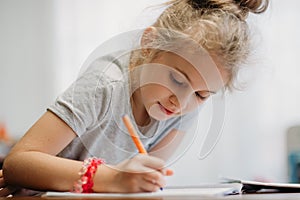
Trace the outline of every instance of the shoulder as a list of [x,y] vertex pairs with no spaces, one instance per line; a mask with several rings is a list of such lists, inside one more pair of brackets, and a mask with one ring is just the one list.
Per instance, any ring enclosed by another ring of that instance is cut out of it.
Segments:
[[98,58],[92,62],[87,66],[83,66],[83,69],[80,71],[84,71],[80,74],[80,77],[85,76],[83,77],[90,76],[95,76],[102,79],[103,80],[116,81],[120,81],[125,80],[128,75],[129,55],[128,53],[126,54],[122,52],[118,52],[107,55]]

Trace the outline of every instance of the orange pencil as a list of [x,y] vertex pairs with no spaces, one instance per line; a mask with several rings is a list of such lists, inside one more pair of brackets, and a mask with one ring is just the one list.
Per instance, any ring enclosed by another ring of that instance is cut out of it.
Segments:
[[[130,119],[127,115],[124,115],[123,117],[123,121],[127,129],[130,134],[132,139],[136,146],[139,152],[139,153],[144,154],[148,154],[142,143],[137,134]],[[167,169],[166,174],[168,176],[173,175],[173,171],[169,169]],[[163,190],[162,186],[160,189],[161,190]]]
[[126,115],[124,116],[123,117],[123,121],[130,134],[131,137],[137,148],[139,152],[139,153],[143,154],[147,154],[147,152],[138,136],[134,128],[132,123],[131,122],[130,118]]

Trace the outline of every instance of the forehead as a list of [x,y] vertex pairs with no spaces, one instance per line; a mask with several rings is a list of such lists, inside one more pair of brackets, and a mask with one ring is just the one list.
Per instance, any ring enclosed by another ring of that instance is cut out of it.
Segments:
[[186,54],[187,53],[180,54],[173,52],[162,52],[152,61],[160,63],[168,67],[173,68],[182,73],[189,81],[194,90],[200,90],[217,91],[224,87],[224,86],[228,80],[228,74],[216,57],[212,58],[209,54],[205,53],[201,53],[197,54],[192,53]]

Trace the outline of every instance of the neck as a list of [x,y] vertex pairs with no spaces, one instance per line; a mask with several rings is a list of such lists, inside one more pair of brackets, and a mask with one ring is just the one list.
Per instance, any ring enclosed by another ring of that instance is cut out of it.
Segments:
[[140,126],[145,126],[149,124],[151,120],[150,117],[147,112],[143,104],[142,103],[141,95],[139,90],[135,90],[137,91],[134,91],[130,99],[131,106],[132,108],[132,112],[135,119],[137,125]]

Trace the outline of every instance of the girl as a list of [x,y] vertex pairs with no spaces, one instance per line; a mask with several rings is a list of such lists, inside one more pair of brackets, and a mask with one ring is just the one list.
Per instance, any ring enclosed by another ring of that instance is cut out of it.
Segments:
[[[211,95],[224,88],[231,89],[240,64],[244,62],[249,52],[249,32],[246,19],[249,12],[258,13],[264,12],[268,5],[268,0],[171,0],[166,3],[167,7],[152,26],[145,29],[141,38],[140,47],[129,52],[119,52],[98,58],[88,68],[47,110],[45,114],[35,123],[14,147],[4,161],[3,172],[3,178],[1,173],[1,184],[42,191],[47,190],[85,192],[149,192],[156,191],[165,186],[164,176],[172,175],[172,171],[165,168],[165,159],[169,157],[185,136],[184,131],[190,124],[190,120],[195,117],[197,110]],[[145,147],[149,151],[150,155],[137,154],[137,151],[122,121],[123,114],[129,114]]]

